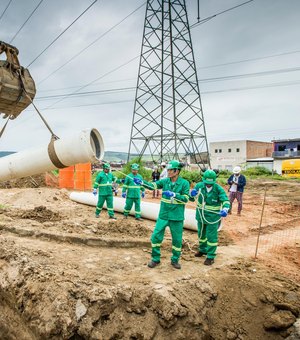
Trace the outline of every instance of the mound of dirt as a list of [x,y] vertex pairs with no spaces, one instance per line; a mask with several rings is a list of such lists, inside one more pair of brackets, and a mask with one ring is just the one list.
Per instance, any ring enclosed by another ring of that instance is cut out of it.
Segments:
[[[48,221],[56,222],[61,220],[59,213],[51,211],[44,206],[39,206],[29,210],[18,212],[17,215],[19,216],[23,219],[30,219],[35,220],[42,223]],[[14,212],[14,216],[16,215]]]
[[36,175],[8,181],[0,182],[0,188],[4,189],[13,188],[30,188],[45,187],[46,185],[45,178],[45,174],[39,174],[41,175]]

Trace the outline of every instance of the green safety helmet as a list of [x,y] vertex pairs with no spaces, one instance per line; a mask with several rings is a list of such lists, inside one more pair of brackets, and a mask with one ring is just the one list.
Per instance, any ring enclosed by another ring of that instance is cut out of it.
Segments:
[[170,160],[167,166],[167,170],[171,170],[174,169],[174,170],[176,169],[181,170],[182,166],[182,164],[177,160],[172,160],[171,162]]
[[135,163],[134,162],[131,166],[131,169],[134,170],[139,170],[139,164]]
[[216,181],[216,177],[217,177],[216,173],[212,170],[206,170],[203,175],[203,182],[206,184],[214,184]]
[[110,169],[110,164],[108,163],[104,163],[103,165],[103,169]]

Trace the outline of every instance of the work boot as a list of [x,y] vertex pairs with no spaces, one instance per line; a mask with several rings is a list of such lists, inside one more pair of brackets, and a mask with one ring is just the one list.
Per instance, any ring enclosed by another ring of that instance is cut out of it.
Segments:
[[232,214],[230,210],[229,209],[228,214],[232,215],[230,214]]
[[95,214],[95,218],[99,218],[99,215],[97,214]]
[[125,214],[123,218],[126,219],[129,217],[126,215]]
[[134,218],[138,221],[143,221],[143,219],[139,217]]
[[177,262],[175,262],[171,261],[171,265],[176,269],[181,269],[181,265]]
[[200,251],[197,252],[193,255],[196,257],[201,257],[206,255],[207,254]]
[[148,267],[150,268],[154,268],[161,263],[160,262],[160,261],[157,262],[152,260],[148,263]]
[[204,260],[204,265],[208,265],[209,266],[213,264],[214,263],[214,259],[208,258],[206,258],[205,262]]
[[118,219],[114,216],[109,216],[109,219],[117,220]]

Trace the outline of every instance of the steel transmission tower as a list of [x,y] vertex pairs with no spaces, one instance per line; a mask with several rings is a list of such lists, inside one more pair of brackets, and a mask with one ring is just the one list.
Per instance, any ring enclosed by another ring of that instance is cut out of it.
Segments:
[[129,146],[128,159],[131,154],[138,154],[141,159],[145,153],[151,155],[153,159],[163,160],[178,159],[184,154],[192,156],[199,165],[209,164],[208,148],[196,69],[186,8],[185,0],[148,0],[147,4],[136,94],[130,142]]

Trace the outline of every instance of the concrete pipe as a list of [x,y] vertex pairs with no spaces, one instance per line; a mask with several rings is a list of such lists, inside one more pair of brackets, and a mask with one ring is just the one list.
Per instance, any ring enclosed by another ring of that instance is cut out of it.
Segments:
[[104,155],[104,146],[102,138],[99,132],[95,129],[87,129],[73,136],[56,140],[51,140],[49,144],[38,148],[33,148],[4,157],[0,158],[0,181],[4,181],[38,174],[56,169],[68,167],[79,163],[94,162],[102,159]]
[[[159,212],[160,206],[159,204],[148,202],[141,200],[141,217],[151,220],[157,220]],[[92,206],[96,206],[98,199],[96,195],[95,197],[92,193],[84,192],[71,192],[70,199],[76,202]],[[185,209],[185,213],[184,228],[192,230],[197,231],[197,225],[195,217],[195,210],[189,209]],[[122,213],[125,205],[125,199],[118,197],[114,197],[114,211]],[[134,215],[134,209],[133,208],[129,214]],[[106,208],[106,205],[103,206]]]

